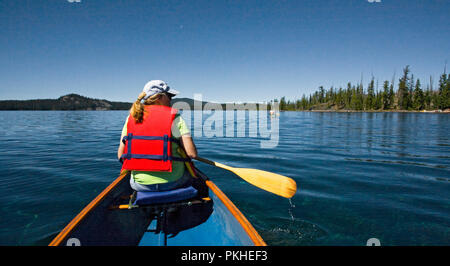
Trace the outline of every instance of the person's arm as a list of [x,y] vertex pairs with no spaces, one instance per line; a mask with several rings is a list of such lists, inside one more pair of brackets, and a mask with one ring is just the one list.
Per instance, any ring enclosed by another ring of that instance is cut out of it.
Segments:
[[181,145],[184,150],[189,158],[196,158],[197,156],[197,150],[192,138],[190,134],[190,131],[181,115],[177,114],[175,118],[174,123],[172,127],[172,131],[173,137],[178,138],[180,138]]
[[197,150],[192,138],[189,133],[181,136],[181,143],[183,147],[186,152],[187,156],[188,156],[193,159],[197,157]]
[[123,137],[128,134],[127,133],[128,116],[126,120],[126,121],[123,127],[121,136],[120,141],[120,142],[117,153],[118,159],[119,161],[124,151],[125,144],[122,141]]
[[120,143],[117,153],[118,160],[120,160],[120,159],[123,154],[125,145],[121,140]]

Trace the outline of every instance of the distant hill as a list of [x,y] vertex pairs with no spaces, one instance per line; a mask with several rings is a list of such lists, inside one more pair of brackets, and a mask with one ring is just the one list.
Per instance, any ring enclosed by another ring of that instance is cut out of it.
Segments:
[[[76,94],[69,94],[60,97],[57,99],[45,99],[23,100],[4,100],[0,101],[0,110],[130,110],[132,103],[130,102],[114,102],[102,99],[96,99],[90,98]],[[192,110],[194,110],[194,106],[203,106],[208,102],[202,102],[202,105],[198,104],[197,105],[195,100],[187,98],[173,98],[172,104],[182,101],[187,103]]]
[[[70,94],[59,97],[58,99],[44,99],[22,100],[0,100],[0,111],[5,110],[60,110],[128,110],[132,107],[132,102],[114,102],[102,99],[96,99],[90,98],[76,94]],[[189,98],[174,98],[172,101],[172,105],[180,102],[188,103],[190,109],[193,110],[199,109],[200,106],[203,109],[205,105],[209,103],[205,101],[200,102]],[[243,102],[235,105],[238,108],[247,108]],[[226,110],[226,103],[220,103],[222,110]],[[251,105],[248,109],[255,110],[255,106]],[[181,109],[181,106],[176,107]]]
[[60,97],[57,99],[46,99],[24,100],[8,100],[0,101],[0,110],[126,110],[131,107],[131,103],[123,102],[113,102],[106,100],[98,99],[94,99],[83,96],[76,94],[69,94]]

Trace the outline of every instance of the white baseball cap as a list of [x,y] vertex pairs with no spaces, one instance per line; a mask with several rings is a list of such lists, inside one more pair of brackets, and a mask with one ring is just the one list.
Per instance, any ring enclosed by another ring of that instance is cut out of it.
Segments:
[[173,96],[177,95],[179,92],[169,87],[165,81],[159,80],[152,80],[148,82],[144,85],[143,92],[147,93],[143,100],[145,100],[154,95],[158,93],[167,93],[172,95]]

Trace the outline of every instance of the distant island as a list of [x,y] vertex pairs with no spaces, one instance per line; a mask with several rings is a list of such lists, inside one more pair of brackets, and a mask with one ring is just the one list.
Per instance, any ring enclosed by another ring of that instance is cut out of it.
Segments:
[[69,94],[60,97],[57,99],[44,99],[22,100],[4,100],[0,101],[0,110],[125,110],[130,109],[131,103],[123,102],[113,102],[105,100],[88,98],[77,94]]
[[[44,99],[22,100],[0,100],[0,110],[30,110],[34,111],[41,110],[95,110],[99,111],[110,110],[130,110],[132,103],[130,102],[115,102],[102,99],[95,99],[71,93],[67,95],[62,96],[57,99]],[[172,104],[181,101],[188,103],[192,110],[194,107],[195,101],[188,98],[180,98],[176,99],[173,99]],[[204,101],[201,106],[205,105]]]
[[[133,103],[129,102],[115,102],[102,99],[95,99],[72,93],[67,95],[62,96],[57,99],[44,99],[22,100],[0,100],[0,111],[14,110],[43,111],[55,111],[59,110],[64,111],[72,111],[81,110],[96,111],[119,110],[129,110]],[[204,110],[206,104],[210,104],[208,108],[212,109],[221,108],[225,111],[227,106],[229,104],[234,108],[242,110],[244,109],[249,110],[256,110],[263,104],[232,103],[216,103],[204,101],[199,101],[188,98],[174,98],[171,102],[172,106],[181,102],[188,105],[191,110]],[[186,105],[178,107],[181,109]],[[270,106],[266,106],[267,109],[270,109]]]

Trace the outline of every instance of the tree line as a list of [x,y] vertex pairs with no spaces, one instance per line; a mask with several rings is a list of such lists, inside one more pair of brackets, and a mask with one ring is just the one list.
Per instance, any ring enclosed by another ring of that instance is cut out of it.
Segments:
[[280,100],[276,99],[271,102],[278,102],[280,110],[291,111],[314,110],[347,110],[366,111],[399,110],[417,111],[424,110],[434,110],[438,109],[443,110],[450,108],[450,74],[446,74],[445,68],[444,73],[440,76],[437,89],[433,88],[432,77],[424,90],[421,79],[415,79],[408,65],[403,69],[403,73],[398,82],[397,89],[394,89],[394,79],[391,81],[385,80],[382,84],[382,88],[378,90],[378,80],[375,85],[375,79],[373,76],[365,89],[362,83],[356,84],[348,83],[346,88],[331,88],[327,90],[320,86],[318,90],[308,96],[304,95],[299,99],[293,101],[287,100],[284,96]]

